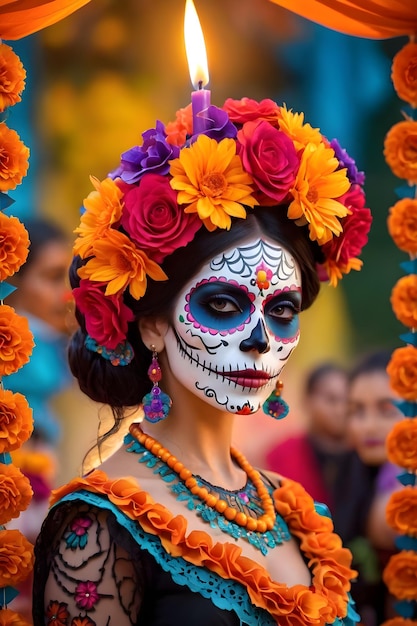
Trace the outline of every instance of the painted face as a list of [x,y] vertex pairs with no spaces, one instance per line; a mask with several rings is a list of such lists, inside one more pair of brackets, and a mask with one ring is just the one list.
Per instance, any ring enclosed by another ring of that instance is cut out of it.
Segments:
[[210,404],[233,413],[248,414],[257,411],[274,388],[281,371],[299,340],[299,314],[301,303],[301,275],[295,259],[284,249],[267,237],[253,239],[237,248],[232,248],[207,262],[178,295],[172,324],[165,338],[166,353],[175,377],[180,383]]

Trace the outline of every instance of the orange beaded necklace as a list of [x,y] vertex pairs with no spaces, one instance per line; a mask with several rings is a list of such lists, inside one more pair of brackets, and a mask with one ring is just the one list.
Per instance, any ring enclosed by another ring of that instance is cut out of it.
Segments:
[[155,439],[149,435],[145,434],[137,424],[131,424],[130,433],[143,446],[162,461],[176,474],[189,490],[209,507],[214,509],[228,520],[234,522],[250,531],[262,533],[273,529],[276,517],[274,503],[258,471],[252,467],[243,454],[231,446],[231,455],[252,482],[255,487],[264,512],[257,520],[235,509],[217,495],[210,493],[208,489],[200,486],[190,470]]

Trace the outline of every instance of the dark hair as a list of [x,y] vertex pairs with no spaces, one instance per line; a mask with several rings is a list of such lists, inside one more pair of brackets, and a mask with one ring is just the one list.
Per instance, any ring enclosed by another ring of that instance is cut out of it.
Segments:
[[[305,228],[297,226],[294,222],[286,217],[286,207],[257,207],[245,220],[235,219],[230,231],[219,229],[209,233],[204,227],[200,228],[193,240],[185,247],[178,249],[164,260],[161,266],[169,277],[168,281],[158,282],[149,279],[145,296],[137,302],[126,292],[125,301],[135,314],[135,321],[130,323],[127,339],[133,348],[135,356],[129,365],[116,367],[96,353],[89,350],[84,345],[86,333],[84,316],[76,309],[76,314],[80,327],[71,339],[69,347],[69,362],[72,373],[78,379],[81,390],[94,400],[112,406],[116,422],[121,419],[123,407],[136,406],[141,402],[144,395],[150,391],[151,385],[147,373],[151,359],[151,353],[141,340],[137,320],[144,316],[155,315],[169,317],[178,293],[206,261],[255,233],[264,234],[285,247],[295,258],[301,270],[303,309],[308,308],[318,295],[320,284],[315,264],[322,261],[320,247],[309,239]],[[80,281],[77,271],[83,262],[75,256],[70,271],[70,281],[72,288],[77,287]]]
[[35,261],[46,245],[51,242],[56,241],[68,243],[69,239],[64,231],[57,225],[45,218],[39,217],[32,217],[24,220],[24,226],[28,232],[30,243],[28,257],[26,263],[22,265],[18,273],[22,277],[24,274]]
[[357,364],[352,368],[349,374],[349,383],[352,384],[360,375],[378,372],[385,372],[391,358],[391,351],[383,349],[371,352],[361,357]]
[[329,361],[323,363],[311,370],[306,379],[305,386],[305,393],[307,396],[314,393],[319,382],[329,374],[337,373],[343,375],[347,377],[347,373],[345,369],[340,365],[334,362]]

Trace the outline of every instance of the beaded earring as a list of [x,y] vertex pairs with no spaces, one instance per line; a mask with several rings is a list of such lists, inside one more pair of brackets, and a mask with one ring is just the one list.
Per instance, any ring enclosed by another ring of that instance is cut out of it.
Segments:
[[276,384],[276,388],[265,401],[262,406],[263,412],[268,415],[278,420],[285,418],[289,412],[289,407],[287,403],[281,398],[281,394],[283,389],[283,384],[281,380],[278,380]]
[[166,418],[172,405],[172,401],[170,397],[160,389],[158,382],[162,379],[162,374],[158,359],[158,354],[154,346],[151,346],[152,354],[152,358],[150,366],[147,373],[153,385],[153,386],[150,392],[144,396],[142,402],[146,420],[152,423],[156,423]]

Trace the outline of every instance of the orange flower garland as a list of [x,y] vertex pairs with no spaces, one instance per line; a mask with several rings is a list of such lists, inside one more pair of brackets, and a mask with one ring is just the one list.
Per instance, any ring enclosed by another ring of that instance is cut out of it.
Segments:
[[386,521],[397,534],[398,553],[391,556],[383,572],[383,579],[390,593],[399,600],[395,606],[400,616],[386,622],[383,626],[405,626],[416,623],[417,577],[417,502],[416,478],[417,464],[417,284],[417,267],[415,259],[417,252],[417,125],[416,116],[417,96],[417,43],[411,41],[398,52],[393,61],[391,78],[397,94],[410,105],[404,115],[405,119],[393,126],[386,136],[384,144],[384,153],[387,163],[396,176],[405,179],[406,184],[397,192],[401,199],[390,209],[388,220],[388,231],[399,248],[410,255],[410,261],[401,265],[408,275],[398,280],[391,293],[391,305],[398,320],[412,331],[400,337],[408,344],[394,351],[387,369],[392,389],[402,398],[398,405],[406,417],[395,425],[388,437],[386,446],[389,460],[406,470],[397,477],[404,488],[391,495],[386,508]]
[[[24,225],[15,217],[6,215],[3,211],[13,203],[13,199],[8,197],[8,193],[20,184],[28,169],[29,150],[20,139],[18,134],[1,121],[0,128],[0,358],[0,550],[0,626],[30,626],[25,618],[6,607],[18,591],[12,587],[21,583],[28,577],[33,568],[33,546],[19,530],[4,530],[4,525],[20,515],[29,505],[33,494],[29,479],[11,461],[10,452],[18,449],[31,435],[33,428],[32,411],[23,395],[3,389],[1,377],[15,372],[28,362],[34,343],[27,319],[17,315],[14,309],[2,302],[14,289],[4,281],[17,272],[27,259],[29,247],[29,237]],[[10,47],[0,41],[0,113],[21,100],[21,93],[24,89],[26,73],[19,58]]]
[[14,586],[25,580],[32,570],[33,566],[33,546],[24,536],[19,530],[2,530],[0,533],[0,587]]
[[5,390],[0,387],[0,454],[15,450],[28,440],[33,430],[32,410],[29,405],[25,397],[19,393],[14,393],[9,390]]
[[0,212],[0,282],[11,276],[18,271],[22,264],[24,264],[27,258],[29,249],[29,239],[28,232],[18,218],[6,216],[4,213]]
[[26,73],[19,58],[14,52],[11,47],[3,43],[0,43],[0,113],[8,107],[13,105],[21,101],[21,94],[25,86]]
[[399,279],[399,280],[394,287],[391,294],[391,304],[395,315],[400,322],[406,326],[412,328],[417,328],[417,275],[412,274]]
[[33,493],[29,480],[19,469],[12,464],[8,464],[0,463],[0,526],[19,516],[20,512],[26,510],[31,500]]
[[405,198],[398,201],[390,210],[387,222],[388,227],[388,231],[396,246],[403,251],[412,255],[417,254],[417,199],[409,198]]
[[28,362],[34,346],[33,335],[29,329],[29,325],[27,319],[21,316],[17,315],[14,309],[7,305],[0,306],[0,376],[7,375],[15,372]]

